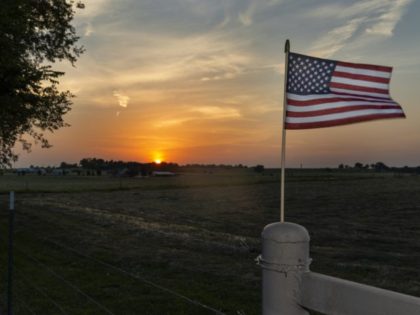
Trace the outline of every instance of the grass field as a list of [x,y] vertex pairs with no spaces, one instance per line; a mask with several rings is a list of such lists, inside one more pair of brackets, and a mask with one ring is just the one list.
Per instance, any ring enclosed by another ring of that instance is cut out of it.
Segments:
[[[254,260],[260,252],[260,233],[265,225],[278,220],[279,194],[278,173],[262,175],[249,171],[214,174],[186,174],[173,178],[140,178],[72,177],[0,176],[1,206],[0,226],[1,232],[1,303],[4,309],[5,299],[7,220],[7,190],[17,190],[15,243],[16,247],[15,314],[107,314],[106,310],[99,308],[89,297],[103,305],[114,314],[215,314],[210,310],[194,304],[161,288],[163,287],[228,314],[242,315],[260,314],[260,270]],[[311,237],[312,270],[413,295],[420,296],[420,228],[420,177],[385,173],[365,173],[295,170],[288,173],[286,191],[286,220],[304,225],[309,230]],[[58,274],[88,295],[87,297],[66,285],[50,272]]]

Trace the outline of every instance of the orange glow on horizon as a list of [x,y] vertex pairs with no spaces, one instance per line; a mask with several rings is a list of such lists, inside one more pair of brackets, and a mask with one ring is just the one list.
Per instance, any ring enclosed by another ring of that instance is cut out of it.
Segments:
[[152,155],[152,159],[155,164],[161,164],[164,160],[162,152],[158,151],[154,151]]

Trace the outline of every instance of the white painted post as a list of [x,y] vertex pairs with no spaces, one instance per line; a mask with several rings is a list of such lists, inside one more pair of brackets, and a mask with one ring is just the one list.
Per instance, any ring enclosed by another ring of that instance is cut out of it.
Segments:
[[309,271],[310,258],[309,257],[309,242],[310,238],[306,229],[299,225],[287,222],[283,223],[271,223],[265,227],[262,233],[262,254],[259,258],[259,263],[263,269],[262,280],[262,315],[308,315],[309,313],[299,305],[300,297],[301,278],[303,273]]

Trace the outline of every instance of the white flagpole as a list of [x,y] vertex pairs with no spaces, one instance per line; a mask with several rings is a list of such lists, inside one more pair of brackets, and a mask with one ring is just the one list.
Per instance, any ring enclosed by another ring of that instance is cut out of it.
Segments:
[[284,87],[284,93],[283,108],[282,137],[281,160],[281,181],[280,204],[280,222],[284,223],[284,207],[285,177],[285,171],[286,149],[286,128],[285,128],[287,104],[287,90],[288,68],[288,57],[290,49],[290,42],[287,38],[285,45],[285,64]]

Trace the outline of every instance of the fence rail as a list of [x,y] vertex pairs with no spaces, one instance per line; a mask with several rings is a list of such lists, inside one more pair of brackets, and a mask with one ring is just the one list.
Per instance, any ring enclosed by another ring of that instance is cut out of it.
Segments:
[[308,309],[320,312],[327,315],[420,315],[420,298],[353,282],[312,272],[309,269],[309,235],[305,228],[299,225],[291,223],[274,223],[265,227],[262,234],[263,240],[263,249],[262,254],[258,260],[263,269],[263,315],[308,315]]
[[358,283],[349,281],[312,272],[304,272],[302,276],[300,305],[307,308],[326,314],[366,314],[373,315],[420,314],[420,298],[415,297]]

